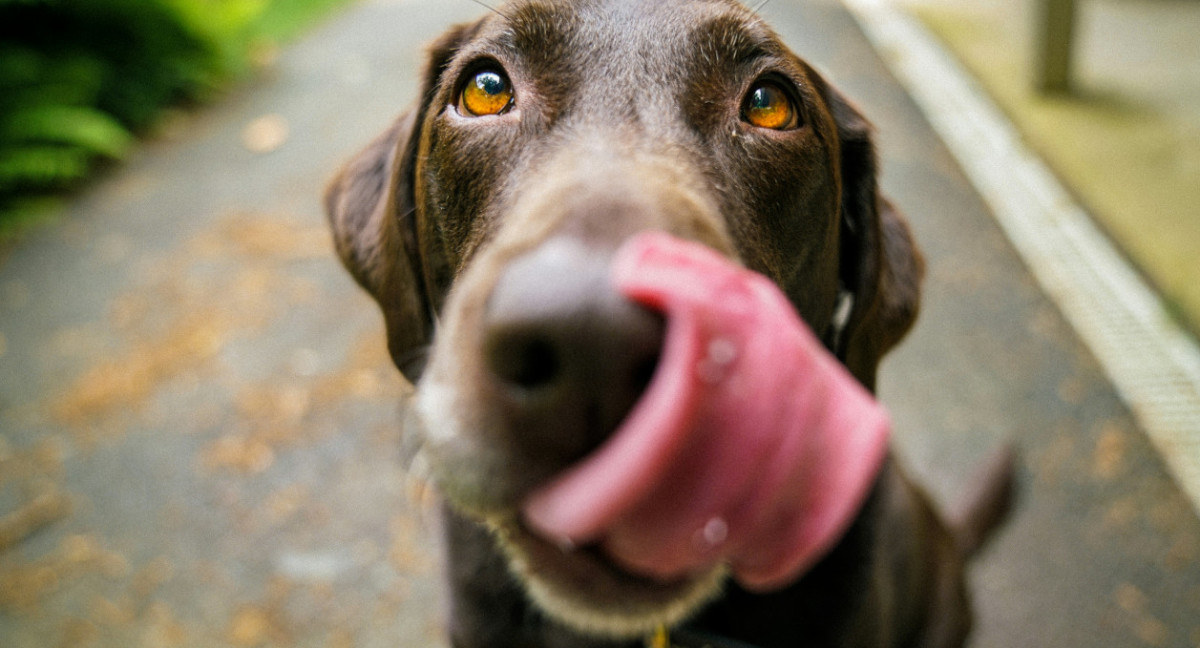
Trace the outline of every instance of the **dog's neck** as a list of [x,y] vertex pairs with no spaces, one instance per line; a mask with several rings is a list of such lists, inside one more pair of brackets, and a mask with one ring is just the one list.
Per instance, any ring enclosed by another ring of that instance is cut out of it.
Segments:
[[664,634],[661,639],[667,643],[654,643],[660,640],[658,636],[647,639],[647,648],[757,648],[756,646],[732,639],[686,629],[672,631],[668,636]]

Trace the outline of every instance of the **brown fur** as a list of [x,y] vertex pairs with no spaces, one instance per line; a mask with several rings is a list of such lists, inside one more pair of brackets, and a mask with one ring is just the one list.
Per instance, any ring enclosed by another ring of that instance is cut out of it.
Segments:
[[[796,646],[953,648],[962,645],[971,622],[962,576],[963,560],[1002,516],[971,511],[1003,509],[1012,469],[998,470],[951,530],[890,459],[852,528],[815,568],[778,592],[751,594],[713,574],[677,583],[660,583],[623,573],[588,551],[564,552],[525,532],[515,512],[526,493],[601,442],[636,396],[610,391],[603,377],[595,416],[576,416],[573,410],[532,411],[499,386],[488,356],[501,294],[523,294],[512,269],[563,257],[554,250],[573,250],[564,272],[545,272],[545,291],[555,307],[582,308],[587,317],[567,315],[565,338],[586,347],[596,339],[654,329],[653,318],[615,297],[600,279],[616,246],[640,230],[657,229],[702,242],[776,281],[811,328],[863,384],[873,390],[879,361],[906,334],[916,318],[923,264],[904,219],[878,192],[870,126],[855,108],[746,9],[731,1],[517,0],[475,23],[451,29],[435,43],[417,105],[347,165],[332,182],[326,200],[338,252],[351,274],[381,305],[393,361],[417,387],[416,405],[408,419],[445,499],[451,638],[456,648],[588,648],[636,645],[630,638],[660,622],[680,623],[679,637],[700,636],[765,648]],[[789,132],[761,132],[740,121],[739,106],[748,86],[761,78],[787,84],[801,113],[802,127]],[[512,80],[518,102],[510,113],[471,120],[454,107],[465,78],[482,64],[503,69]],[[584,350],[604,360],[588,369],[608,369],[608,349]]]

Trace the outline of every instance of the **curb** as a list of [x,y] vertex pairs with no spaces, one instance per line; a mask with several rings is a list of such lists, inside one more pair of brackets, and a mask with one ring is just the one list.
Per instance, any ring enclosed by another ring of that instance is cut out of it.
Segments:
[[1093,354],[1193,505],[1200,514],[1200,348],[1168,315],[1160,300],[1063,187],[1046,165],[1025,146],[1019,133],[976,82],[919,22],[895,6],[891,0],[843,0],[870,42],[925,115],[975,187],[1045,293],[1051,298]]

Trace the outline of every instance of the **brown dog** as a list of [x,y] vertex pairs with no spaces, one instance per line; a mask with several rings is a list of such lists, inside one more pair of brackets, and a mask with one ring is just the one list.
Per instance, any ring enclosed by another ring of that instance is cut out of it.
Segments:
[[922,263],[904,220],[877,191],[875,160],[867,121],[751,12],[731,0],[516,0],[474,23],[452,29],[435,43],[418,104],[340,171],[325,199],[343,263],[383,309],[393,361],[418,388],[408,423],[444,499],[452,643],[459,648],[634,646],[657,625],[674,625],[677,641],[714,646],[961,647],[970,627],[962,563],[1003,515],[1012,470],[1002,457],[948,526],[889,459],[854,522],[821,562],[787,587],[753,594],[717,574],[664,581],[626,572],[591,548],[562,548],[531,533],[519,521],[520,502],[535,488],[600,445],[628,413],[653,374],[663,334],[662,318],[625,300],[608,284],[608,268],[615,250],[638,231],[659,230],[699,242],[773,280],[824,344],[866,388],[873,390],[878,362],[906,333],[916,318]]

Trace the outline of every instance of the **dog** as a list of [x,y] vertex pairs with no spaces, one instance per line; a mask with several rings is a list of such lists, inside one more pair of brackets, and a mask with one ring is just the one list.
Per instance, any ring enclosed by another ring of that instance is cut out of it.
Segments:
[[909,331],[917,315],[924,264],[903,216],[879,193],[870,123],[808,63],[791,52],[757,14],[733,0],[511,0],[475,22],[452,28],[433,43],[417,104],[343,167],[326,190],[325,202],[339,258],[383,311],[391,360],[416,388],[403,422],[441,497],[450,642],[457,648],[605,648],[638,646],[658,628],[669,628],[675,645],[754,648],[829,647],[953,648],[964,645],[972,623],[963,565],[1005,515],[1012,486],[1012,455],[1000,453],[951,515],[941,516],[890,456],[881,463],[849,524],[815,563],[783,584],[764,590],[745,586],[720,568],[672,579],[630,571],[594,547],[563,546],[527,528],[519,511],[531,493],[602,446],[634,407],[654,376],[665,333],[663,317],[619,295],[608,278],[617,249],[644,231],[658,231],[695,244],[771,280],[831,355],[867,390],[874,390],[878,363]]

